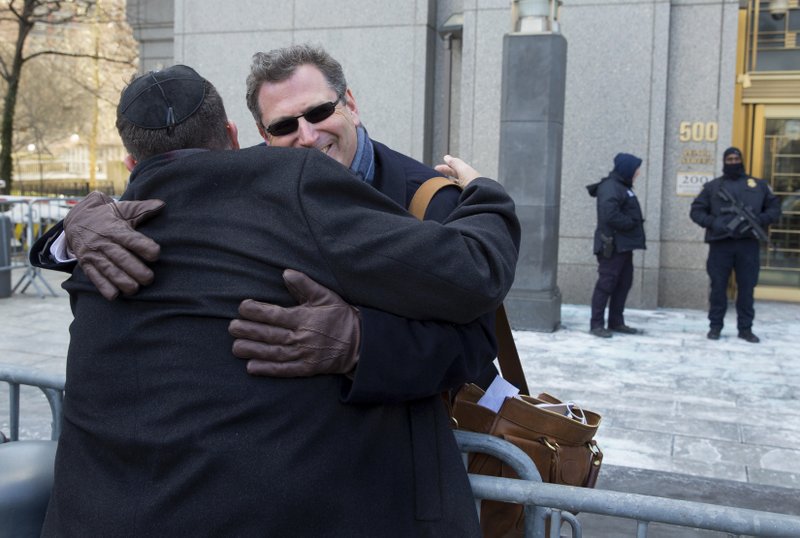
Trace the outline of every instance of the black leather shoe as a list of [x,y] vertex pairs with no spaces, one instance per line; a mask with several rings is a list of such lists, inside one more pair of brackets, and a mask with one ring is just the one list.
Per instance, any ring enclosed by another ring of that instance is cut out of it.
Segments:
[[759,343],[760,339],[755,335],[753,334],[751,330],[747,330],[743,331],[739,331],[738,337],[745,340],[750,343]]
[[592,335],[603,338],[609,338],[613,336],[613,333],[603,327],[596,327],[598,328],[591,329],[590,332]]
[[720,338],[721,333],[721,329],[713,328],[712,327],[707,334],[707,338],[713,340],[719,340]]
[[610,331],[622,333],[627,334],[640,334],[641,330],[634,328],[628,326],[623,324],[623,325],[613,327],[609,326]]

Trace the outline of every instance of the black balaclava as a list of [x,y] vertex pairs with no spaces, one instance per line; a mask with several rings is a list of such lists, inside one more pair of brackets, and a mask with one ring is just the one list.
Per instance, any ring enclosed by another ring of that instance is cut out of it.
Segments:
[[723,171],[724,175],[730,178],[735,179],[741,176],[746,175],[743,162],[736,164],[726,164],[725,160],[728,155],[735,154],[739,156],[742,160],[742,153],[737,147],[730,147],[723,153]]

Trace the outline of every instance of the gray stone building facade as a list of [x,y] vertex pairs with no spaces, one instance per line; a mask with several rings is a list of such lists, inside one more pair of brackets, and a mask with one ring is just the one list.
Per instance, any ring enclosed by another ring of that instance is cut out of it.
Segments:
[[[635,186],[646,218],[647,250],[635,253],[635,279],[628,306],[705,308],[708,288],[702,231],[688,219],[692,191],[686,173],[719,175],[722,152],[732,141],[739,0],[568,0],[560,8],[560,30],[567,42],[566,86],[564,109],[557,281],[564,303],[588,304],[596,276],[596,261],[591,253],[596,207],[584,188],[610,171],[614,154],[624,151],[644,158],[642,173]],[[370,136],[427,163],[437,163],[445,152],[460,156],[487,175],[496,176],[499,170],[503,37],[513,30],[510,0],[419,0],[405,3],[392,0],[272,0],[225,2],[218,0],[129,1],[129,18],[142,44],[143,69],[176,63],[190,64],[219,87],[231,117],[238,125],[243,146],[261,141],[244,101],[245,79],[253,52],[306,41],[320,44],[342,62]]]

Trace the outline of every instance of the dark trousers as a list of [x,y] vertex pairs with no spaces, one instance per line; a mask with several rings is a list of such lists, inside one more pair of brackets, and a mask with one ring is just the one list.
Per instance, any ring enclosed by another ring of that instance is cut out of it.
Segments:
[[708,316],[711,328],[722,329],[728,304],[727,297],[727,287],[731,272],[735,270],[737,290],[736,308],[737,312],[737,327],[739,331],[750,329],[754,318],[753,292],[758,280],[760,264],[759,242],[755,239],[728,239],[709,242],[709,253],[707,261],[707,271],[710,278],[709,311]]
[[604,311],[608,304],[608,327],[615,327],[624,325],[623,312],[628,293],[632,286],[633,274],[632,251],[620,253],[614,253],[611,258],[605,258],[598,254],[598,279],[594,289],[591,306],[592,310],[590,325],[592,329],[604,326]]

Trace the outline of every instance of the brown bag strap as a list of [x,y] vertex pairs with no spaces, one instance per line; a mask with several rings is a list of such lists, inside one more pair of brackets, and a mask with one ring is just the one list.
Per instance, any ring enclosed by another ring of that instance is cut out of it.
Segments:
[[495,331],[498,347],[498,361],[502,375],[506,380],[519,389],[521,394],[530,395],[529,390],[515,343],[513,338],[509,321],[504,306],[500,305],[496,311],[495,324]]
[[444,187],[453,186],[460,188],[460,186],[452,181],[444,177],[433,177],[422,184],[418,189],[414,195],[409,206],[409,212],[414,216],[420,220],[424,220],[425,212],[430,202],[435,194]]
[[[500,305],[496,311],[495,332],[498,345],[498,360],[501,372],[504,378],[519,389],[522,394],[529,395],[529,391],[517,350],[512,334],[511,329],[504,306]],[[424,182],[415,193],[409,206],[409,212],[419,219],[423,220],[426,209],[435,194],[444,187],[451,186],[461,187],[445,177],[434,177]]]

